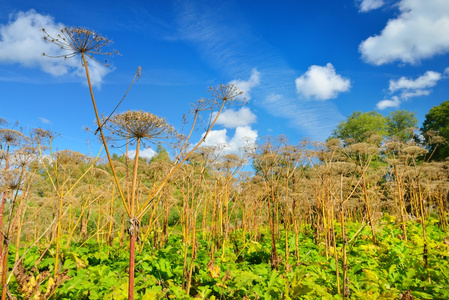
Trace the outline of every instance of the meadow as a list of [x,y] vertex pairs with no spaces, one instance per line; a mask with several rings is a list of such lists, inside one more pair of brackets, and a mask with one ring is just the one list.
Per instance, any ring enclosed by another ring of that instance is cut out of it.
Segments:
[[[222,145],[204,146],[204,142],[225,107],[231,104],[242,104],[241,92],[231,85],[220,85],[209,90],[209,97],[193,102],[187,132],[179,132],[163,118],[145,111],[127,111],[100,118],[90,80],[87,59],[93,59],[109,41],[83,28],[63,29],[57,38],[44,33],[45,39],[82,57],[97,127],[90,130],[101,140],[104,149],[94,157],[70,150],[55,151],[51,146],[58,134],[38,128],[26,130],[0,119],[0,140],[1,196],[0,217],[1,237],[0,250],[2,299],[344,299],[448,299],[449,273],[448,209],[449,177],[449,161],[443,158],[434,161],[433,156],[448,141],[429,130],[425,140],[417,138],[409,127],[403,126],[391,133],[366,130],[354,138],[331,137],[323,142],[304,140],[291,144],[285,136],[263,138],[235,153],[226,152]],[[150,159],[139,158],[139,152],[149,144],[158,145],[157,154]],[[204,129],[202,138],[194,144],[191,137],[200,124]],[[379,120],[376,114],[357,114],[358,118],[367,117]],[[384,122],[407,114],[400,112]],[[140,67],[130,86],[140,75]]]

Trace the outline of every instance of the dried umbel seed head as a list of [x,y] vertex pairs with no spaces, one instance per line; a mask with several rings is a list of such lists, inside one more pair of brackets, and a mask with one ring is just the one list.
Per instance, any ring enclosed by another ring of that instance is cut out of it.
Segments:
[[332,162],[329,164],[331,172],[335,174],[339,174],[345,175],[351,173],[354,169],[354,165],[350,163],[344,162]]
[[60,150],[62,151],[55,152],[54,157],[55,157],[55,161],[60,165],[81,165],[89,162],[89,158],[85,155],[79,152],[68,150]]
[[55,134],[53,132],[39,128],[36,128],[31,131],[32,135],[36,140],[40,141],[45,140],[49,140],[53,138]]
[[213,110],[214,106],[214,103],[210,100],[205,98],[201,98],[203,99],[200,99],[191,104],[190,114],[194,114],[199,112]]
[[1,179],[0,182],[0,189],[12,191],[20,188],[22,181],[22,175],[20,170],[18,169],[12,169],[8,170],[3,170],[0,174]]
[[352,152],[357,154],[374,155],[378,153],[379,151],[379,149],[378,148],[373,146],[372,144],[364,142],[360,142],[362,143],[358,143],[350,145],[349,147]]
[[428,152],[426,149],[419,146],[414,145],[410,145],[410,146],[404,148],[401,152],[405,155],[413,157],[426,154]]
[[384,144],[384,149],[386,149],[386,151],[392,152],[396,152],[400,150],[405,147],[405,144],[401,142],[397,141],[391,141]]
[[95,178],[109,178],[110,174],[105,170],[100,168],[92,168],[91,173],[91,175]]
[[429,130],[424,133],[425,140],[431,145],[446,144],[448,141],[443,137],[439,135],[438,131],[430,130]]
[[151,142],[156,142],[156,140],[167,139],[174,137],[175,133],[175,129],[165,121],[166,120],[148,112],[140,111],[127,111],[122,113],[112,116],[106,126],[112,136],[112,140],[121,140],[129,138],[131,143],[134,140],[145,140]]
[[43,53],[43,55],[51,57],[62,57],[66,59],[73,57],[79,54],[83,54],[97,62],[107,65],[107,60],[104,62],[100,62],[93,57],[93,55],[106,55],[110,56],[113,54],[118,54],[118,51],[103,52],[103,48],[111,45],[112,41],[88,29],[72,27],[70,28],[66,28],[60,29],[59,33],[55,36],[50,35],[43,27],[42,31],[44,34],[44,40],[48,41],[56,45],[61,49],[67,51],[67,54],[57,55],[53,56]]
[[238,155],[234,154],[227,154],[222,157],[218,164],[219,164],[221,168],[228,169],[236,168],[237,167],[243,164],[244,162]]
[[19,131],[11,129],[0,129],[0,142],[4,142],[7,144],[16,145],[22,140],[26,138],[26,136],[22,133]]
[[237,103],[239,102],[242,104],[246,104],[246,100],[245,99],[241,100],[240,97],[243,93],[242,91],[238,89],[235,85],[228,85],[222,84],[217,87],[211,87],[208,91],[211,95],[212,96],[211,101],[219,105],[224,101],[229,102],[233,102]]
[[340,140],[336,138],[332,138],[332,139],[327,140],[325,144],[328,149],[331,150],[339,150],[337,149],[341,148],[341,142]]
[[33,161],[35,161],[38,159],[36,155],[36,149],[28,147],[25,147],[14,152],[11,158],[11,163],[20,167],[24,167],[28,165]]

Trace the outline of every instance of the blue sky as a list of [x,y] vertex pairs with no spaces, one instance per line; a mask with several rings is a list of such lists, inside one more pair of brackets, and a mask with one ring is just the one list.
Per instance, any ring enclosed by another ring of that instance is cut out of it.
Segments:
[[[292,145],[304,138],[324,141],[338,124],[354,111],[376,111],[386,114],[399,108],[416,112],[420,126],[428,110],[449,98],[449,1],[445,0],[304,0],[252,1],[202,0],[132,1],[7,1],[0,2],[0,117],[12,123],[16,121],[25,128],[41,127],[61,134],[54,144],[55,150],[69,149],[95,155],[99,148],[97,138],[82,128],[94,126],[94,114],[79,57],[66,60],[43,57],[42,52],[58,54],[58,49],[43,41],[42,26],[50,33],[61,27],[80,26],[91,29],[113,40],[113,47],[122,54],[109,58],[110,68],[91,65],[99,113],[109,114],[126,91],[138,67],[142,66],[142,75],[118,110],[143,110],[164,117],[179,130],[182,125],[182,115],[189,112],[189,103],[206,96],[208,87],[232,82],[245,91],[248,106],[229,107],[208,140],[208,144],[228,143],[229,151],[235,151],[247,141],[253,141],[267,135],[287,135]],[[199,140],[201,128],[193,138]]]

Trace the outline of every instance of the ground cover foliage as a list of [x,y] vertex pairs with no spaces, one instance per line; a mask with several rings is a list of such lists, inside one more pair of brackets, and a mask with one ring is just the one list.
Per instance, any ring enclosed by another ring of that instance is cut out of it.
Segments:
[[[222,145],[204,146],[204,142],[226,105],[242,103],[241,92],[231,85],[220,85],[209,90],[209,97],[193,102],[188,132],[177,132],[165,119],[143,111],[126,111],[100,118],[89,76],[88,60],[95,55],[113,53],[100,51],[111,42],[87,29],[67,27],[54,37],[44,31],[45,39],[71,52],[66,58],[81,56],[97,123],[91,134],[98,134],[105,152],[93,157],[67,149],[56,152],[51,146],[57,134],[41,129],[24,130],[17,125],[0,120],[0,184],[1,188],[0,225],[1,299],[324,299],[447,299],[449,282],[448,202],[449,182],[449,161],[439,149],[447,146],[443,122],[432,122],[432,127],[419,133],[408,127],[417,125],[413,113],[398,111],[386,118],[376,113],[355,113],[342,123],[326,142],[304,140],[294,145],[285,137],[267,137],[248,144],[237,153],[228,153]],[[157,155],[150,160],[139,158],[139,152],[148,144],[158,145]],[[202,120],[204,131],[199,142],[191,143],[190,138]],[[142,74],[139,66],[130,87]],[[253,172],[243,171],[251,163]],[[111,153],[111,146],[123,152]]]
[[[233,246],[226,249],[225,254],[219,253],[211,256],[209,242],[200,238],[197,247],[197,254],[191,280],[192,284],[189,295],[183,288],[183,258],[185,249],[180,235],[172,235],[165,247],[158,249],[147,246],[136,257],[135,297],[141,299],[243,299],[343,299],[337,292],[335,260],[332,256],[326,259],[324,245],[314,243],[312,228],[304,228],[304,233],[300,234],[300,261],[289,254],[288,265],[273,270],[270,265],[271,244],[266,230],[262,229],[258,239],[244,242],[239,229],[233,233]],[[407,242],[400,238],[400,231],[395,224],[394,217],[387,215],[379,220],[379,242],[375,245],[370,238],[370,230],[366,227],[360,232],[357,240],[350,246],[348,263],[350,267],[348,274],[351,292],[349,299],[398,299],[400,295],[409,292],[418,299],[447,299],[449,295],[447,288],[449,284],[449,245],[442,231],[434,224],[436,220],[431,219],[428,229],[432,249],[429,253],[429,269],[425,269],[422,259],[422,247],[421,226],[414,222],[407,222],[411,240]],[[122,247],[88,242],[83,246],[76,244],[62,252],[62,267],[70,278],[59,286],[55,294],[56,299],[127,299],[127,275],[128,257]],[[34,269],[34,274],[41,274],[54,268],[54,246],[41,258],[42,249],[33,246],[24,258],[23,263],[26,270]],[[347,228],[349,237],[355,235],[362,224],[354,222]],[[11,290],[21,289],[14,279],[10,284]],[[290,234],[288,242],[294,249],[295,239]],[[50,283],[41,283],[43,294]],[[286,249],[280,240],[279,249]],[[284,257],[285,253],[280,251],[279,255]],[[337,230],[337,237],[342,234]]]

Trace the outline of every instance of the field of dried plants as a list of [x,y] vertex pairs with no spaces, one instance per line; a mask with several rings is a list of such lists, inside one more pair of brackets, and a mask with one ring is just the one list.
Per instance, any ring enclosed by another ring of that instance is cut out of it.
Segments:
[[[235,87],[223,85],[210,89],[210,96],[192,104],[191,129],[187,134],[180,134],[162,118],[144,111],[127,111],[100,119],[90,82],[87,58],[94,58],[109,41],[83,29],[64,29],[58,38],[45,34],[46,39],[82,57],[98,127],[93,130],[101,139],[104,151],[93,157],[70,150],[54,151],[51,144],[57,134],[41,129],[21,130],[17,124],[0,123],[0,178],[1,194],[0,219],[1,237],[0,250],[2,299],[348,299],[449,299],[449,253],[448,228],[449,160],[431,160],[435,149],[413,139],[367,132],[360,141],[331,138],[325,142],[303,141],[291,144],[286,137],[268,137],[249,145],[238,154],[226,154],[220,146],[201,146],[224,107],[240,100],[240,93]],[[136,157],[147,143],[159,145],[157,154],[151,160],[129,157],[132,150]],[[197,144],[189,142],[200,120],[207,120],[203,137]],[[109,151],[113,145],[121,145],[124,153],[120,156]],[[433,137],[433,145],[445,143],[441,137]]]

